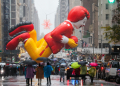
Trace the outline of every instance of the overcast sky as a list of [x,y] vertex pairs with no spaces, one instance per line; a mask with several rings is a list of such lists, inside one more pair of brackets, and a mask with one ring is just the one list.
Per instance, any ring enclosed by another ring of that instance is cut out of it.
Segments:
[[[37,9],[40,21],[40,33],[42,33],[46,34],[54,29],[54,25],[55,15],[59,2],[58,1],[60,0],[34,0],[36,9]],[[46,16],[47,14],[47,19],[51,21],[49,22],[53,25],[50,26],[50,29],[44,29],[44,26],[42,25],[44,22],[45,19],[46,21]]]

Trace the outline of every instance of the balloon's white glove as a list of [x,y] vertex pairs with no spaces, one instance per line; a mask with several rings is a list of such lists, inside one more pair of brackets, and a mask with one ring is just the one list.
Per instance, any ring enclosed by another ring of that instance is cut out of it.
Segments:
[[69,38],[63,35],[62,38],[61,43],[65,43],[64,44],[68,43]]

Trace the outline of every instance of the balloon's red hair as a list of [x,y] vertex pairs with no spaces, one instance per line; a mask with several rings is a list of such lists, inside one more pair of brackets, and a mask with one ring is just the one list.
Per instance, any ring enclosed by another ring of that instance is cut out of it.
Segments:
[[75,7],[71,9],[68,15],[68,18],[66,18],[72,22],[76,22],[80,20],[83,20],[85,16],[86,17],[87,17],[88,20],[90,17],[90,15],[87,9],[82,6],[75,6]]

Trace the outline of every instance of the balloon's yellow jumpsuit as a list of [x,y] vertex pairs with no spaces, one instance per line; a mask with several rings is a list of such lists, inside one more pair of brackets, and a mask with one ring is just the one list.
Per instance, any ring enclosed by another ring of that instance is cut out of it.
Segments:
[[46,58],[50,56],[52,53],[52,52],[47,43],[44,39],[43,37],[41,40],[37,41],[36,35],[36,31],[35,30],[31,30],[33,31],[29,32],[30,36],[30,38],[27,38],[29,39],[25,42],[24,46],[28,53],[34,61],[39,62],[41,61],[37,61],[35,60],[39,57],[46,57]]

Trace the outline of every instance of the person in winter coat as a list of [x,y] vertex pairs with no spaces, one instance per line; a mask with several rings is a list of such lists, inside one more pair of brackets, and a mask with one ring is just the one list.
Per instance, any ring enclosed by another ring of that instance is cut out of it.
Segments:
[[61,83],[61,78],[63,78],[63,82],[64,82],[64,78],[65,72],[65,68],[66,67],[62,66],[60,68],[60,81]]
[[59,73],[59,66],[57,64],[55,67],[55,74],[58,75]]
[[36,71],[36,78],[38,78],[38,86],[39,84],[39,80],[41,85],[41,79],[44,79],[44,74],[43,67],[39,62],[39,66],[35,69]]
[[27,69],[27,65],[26,64],[24,71],[25,78],[26,80],[26,85],[27,83],[26,72],[27,72],[26,69]]
[[96,67],[91,67],[88,72],[90,76],[91,80],[91,83],[93,83],[93,80],[96,73]]
[[80,70],[80,75],[82,75],[82,79],[85,84],[85,77],[87,73],[87,68],[86,63],[85,65],[81,65]]
[[6,65],[4,71],[5,75],[8,77],[10,72],[9,67],[10,66]]
[[47,62],[47,66],[44,67],[44,77],[48,78],[47,79],[47,84],[49,84],[50,83],[51,85],[51,81],[50,77],[51,73],[53,70],[54,69],[50,66],[49,62]]
[[28,66],[26,70],[26,76],[28,84],[29,86],[29,79],[31,79],[31,86],[32,84],[32,78],[34,78],[35,69],[31,66],[33,65],[28,65]]

